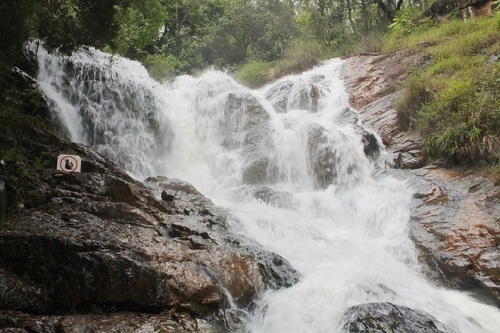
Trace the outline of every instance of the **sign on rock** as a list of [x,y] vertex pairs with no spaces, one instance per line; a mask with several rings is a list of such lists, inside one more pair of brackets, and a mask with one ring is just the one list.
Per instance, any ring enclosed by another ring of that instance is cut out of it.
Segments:
[[57,170],[70,173],[77,172],[81,172],[81,159],[80,157],[75,155],[70,155],[62,154],[58,156],[57,163]]

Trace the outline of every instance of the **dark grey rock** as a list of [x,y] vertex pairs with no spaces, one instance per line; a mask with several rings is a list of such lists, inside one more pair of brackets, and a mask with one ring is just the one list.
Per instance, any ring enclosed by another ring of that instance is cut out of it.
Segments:
[[345,313],[342,320],[343,324],[343,331],[347,333],[391,333],[395,332],[416,333],[449,333],[454,332],[449,328],[436,320],[436,319],[422,311],[416,310],[403,306],[390,303],[368,303],[351,307]]

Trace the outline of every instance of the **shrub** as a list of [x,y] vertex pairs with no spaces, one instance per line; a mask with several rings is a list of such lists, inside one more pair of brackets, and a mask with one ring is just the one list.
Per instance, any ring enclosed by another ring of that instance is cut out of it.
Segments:
[[422,72],[412,74],[405,82],[404,87],[404,92],[402,98],[397,101],[395,106],[397,110],[398,124],[401,129],[405,131],[414,125],[416,113],[422,108],[422,106],[427,104],[434,100],[436,88],[432,86],[437,85],[429,76]]
[[167,80],[174,78],[176,75],[180,74],[180,70],[182,66],[181,62],[174,56],[172,55],[165,56],[161,54],[157,54],[153,55],[148,55],[142,62],[148,71],[151,76],[156,80],[161,82]]
[[238,81],[252,88],[258,87],[268,82],[274,77],[272,65],[269,63],[261,61],[251,61],[242,67],[237,74]]
[[311,68],[319,62],[317,61],[324,59],[326,56],[326,52],[322,46],[318,43],[313,41],[306,41],[300,40],[296,44],[286,51],[284,59],[277,63],[276,75],[279,76],[302,72]]

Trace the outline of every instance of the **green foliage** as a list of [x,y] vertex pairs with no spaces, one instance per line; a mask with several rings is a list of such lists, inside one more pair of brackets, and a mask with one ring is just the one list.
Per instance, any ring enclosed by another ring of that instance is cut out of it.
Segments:
[[500,185],[500,163],[497,163],[497,164],[491,167],[489,171],[489,176],[490,174],[491,179],[493,179],[495,185]]
[[148,55],[142,62],[148,71],[151,76],[155,79],[160,82],[171,79],[180,73],[182,65],[180,61],[175,57],[173,55],[165,56],[161,54],[156,54],[154,55]]
[[115,11],[114,20],[119,28],[117,35],[113,41],[113,48],[119,53],[123,55],[133,55],[153,42],[158,37],[160,28],[161,28],[167,16],[166,11],[159,0],[135,0],[130,4],[114,6]]
[[238,81],[250,87],[255,88],[261,86],[266,83],[270,81],[273,77],[272,70],[272,64],[260,61],[253,61],[244,65],[244,66],[238,73]]
[[12,59],[11,64],[20,58],[20,53],[23,43],[29,38],[40,38],[44,43],[45,47],[69,53],[82,46],[94,46],[100,48],[108,47],[115,52],[129,56],[135,56],[139,51],[155,42],[158,37],[159,31],[166,17],[166,11],[160,0],[48,0],[42,1],[14,0],[7,0],[0,2],[0,12],[2,16],[0,23],[0,40],[2,48],[0,61],[8,66],[7,60]]
[[440,83],[432,80],[430,76],[422,72],[418,72],[408,77],[405,83],[405,87],[403,96],[400,100],[396,101],[396,108],[398,111],[398,125],[404,130],[408,130],[415,122],[415,117],[418,111],[425,105],[435,100],[435,91],[438,90],[437,84]]
[[329,54],[325,51],[324,47],[316,42],[300,40],[296,41],[295,45],[286,51],[284,58],[274,62],[258,61],[251,61],[245,64],[237,73],[238,80],[249,87],[259,87],[273,80],[286,75],[302,72],[311,68],[318,63],[318,60],[327,58]]
[[43,98],[40,93],[40,92],[33,88],[25,89],[15,86],[10,86],[0,93],[0,130],[4,132],[9,131],[15,131],[27,124],[31,124],[39,127],[48,128],[48,122],[42,119],[43,109],[45,106]]
[[29,0],[1,0],[0,5],[0,65],[7,68],[0,68],[0,71],[4,72],[9,69],[12,64],[20,57],[19,52],[21,49],[23,44],[30,36],[32,29],[34,17],[33,15],[28,15],[25,13],[31,13],[34,6],[33,2]]
[[394,20],[388,27],[390,29],[395,33],[399,35],[403,35],[411,33],[418,25],[415,21],[420,14],[420,9],[413,7],[408,7],[404,9],[399,11],[398,12]]
[[423,34],[418,30],[407,37],[413,42],[419,38],[421,42],[443,38],[443,42],[428,47],[426,51],[428,55],[428,65],[409,76],[405,83],[405,94],[397,105],[399,119],[403,128],[413,127],[425,135],[424,148],[432,158],[445,158],[449,164],[498,163],[500,159],[500,63],[493,57],[497,53],[500,40],[500,30],[497,29],[500,16],[498,12],[494,17],[466,21],[453,21],[431,28],[428,34]]
[[328,54],[325,50],[324,46],[314,41],[298,40],[294,45],[287,50],[283,59],[277,62],[277,74],[280,76],[304,71],[312,67],[317,64],[319,59],[320,60],[327,58]]
[[[215,51],[212,58],[228,65],[241,64],[248,60],[254,60],[273,61],[281,58],[288,47],[296,29],[293,24],[293,11],[283,3],[240,1],[226,8],[225,15],[220,18],[217,26],[212,29],[209,36],[210,46]],[[232,50],[229,54],[225,50]]]

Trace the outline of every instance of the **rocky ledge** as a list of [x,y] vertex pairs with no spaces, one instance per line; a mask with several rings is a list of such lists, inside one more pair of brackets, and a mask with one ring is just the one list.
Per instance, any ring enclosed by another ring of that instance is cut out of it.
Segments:
[[[222,332],[236,329],[244,319],[244,313],[265,290],[289,286],[298,281],[299,275],[282,257],[264,250],[257,244],[229,230],[229,222],[237,223],[234,217],[212,203],[187,183],[162,177],[148,179],[147,185],[134,180],[113,164],[88,147],[64,141],[46,132],[33,128],[25,128],[16,133],[15,139],[0,134],[2,140],[28,152],[41,163],[51,167],[28,169],[20,161],[3,160],[0,169],[1,197],[10,217],[0,227],[0,332],[140,332],[141,326],[163,332]],[[81,156],[81,173],[65,173],[54,169],[59,152]]]
[[390,161],[394,167],[401,169],[399,175],[410,182],[415,190],[410,225],[411,236],[419,251],[421,261],[426,264],[426,273],[438,283],[450,287],[471,291],[487,302],[500,306],[500,187],[478,171],[445,168],[426,164],[426,158],[421,146],[422,139],[418,133],[409,131],[400,126],[394,103],[402,93],[400,84],[413,68],[426,64],[422,53],[403,50],[389,54],[360,55],[346,59],[345,78],[352,105],[357,109],[363,122],[378,132],[391,157]]

